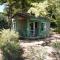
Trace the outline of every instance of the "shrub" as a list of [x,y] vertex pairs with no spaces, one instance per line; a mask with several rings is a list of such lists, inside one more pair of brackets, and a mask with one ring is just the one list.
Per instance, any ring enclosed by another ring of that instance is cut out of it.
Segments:
[[18,42],[18,38],[19,38],[18,32],[13,31],[15,30],[6,29],[8,30],[5,29],[1,31],[0,32],[0,46],[3,45],[4,45],[8,42],[13,42],[11,41],[15,42]]
[[56,58],[59,59],[60,55],[60,42],[56,41],[58,42],[54,42],[52,43],[52,47],[54,47],[57,52],[56,54]]
[[6,43],[5,46],[2,47],[3,54],[4,56],[4,60],[21,60],[22,59],[22,55],[23,51],[19,45],[20,44],[16,43],[8,42],[10,43]]
[[8,29],[9,28],[7,18],[8,17],[2,14],[0,14],[0,29],[4,29],[2,28]]
[[12,30],[9,29],[5,30],[5,29],[1,31],[0,34],[0,47],[3,52],[4,60],[21,60],[23,51],[20,46],[19,43],[19,39],[18,41],[19,36],[18,33]]
[[57,22],[56,20],[57,27],[56,28],[56,32],[60,33],[60,17],[57,17]]
[[53,42],[51,45],[55,48],[60,49],[60,42]]
[[55,30],[55,32],[59,33],[60,35],[60,27],[57,27]]

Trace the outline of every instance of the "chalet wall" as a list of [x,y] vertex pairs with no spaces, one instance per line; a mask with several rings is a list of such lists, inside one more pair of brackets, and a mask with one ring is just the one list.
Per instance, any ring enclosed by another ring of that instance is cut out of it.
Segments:
[[31,37],[30,32],[30,28],[29,24],[32,22],[38,22],[39,27],[38,25],[37,35],[39,35],[35,37],[42,38],[49,36],[50,24],[49,20],[45,18],[40,18],[42,17],[37,18],[33,16],[34,17],[32,17],[25,19],[21,19],[23,20],[19,19],[19,17],[15,19],[16,23],[16,31],[18,31],[20,35],[21,36],[25,38],[30,38]]

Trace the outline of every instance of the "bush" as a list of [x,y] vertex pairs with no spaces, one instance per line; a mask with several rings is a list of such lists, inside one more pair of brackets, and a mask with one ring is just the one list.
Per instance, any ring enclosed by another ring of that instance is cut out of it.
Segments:
[[1,31],[0,32],[0,46],[3,45],[4,45],[8,42],[13,42],[11,41],[15,42],[18,42],[18,38],[19,38],[18,32],[13,31],[15,30],[6,29],[8,30],[5,29]]
[[57,27],[55,30],[55,32],[59,33],[60,35],[60,27]]
[[4,29],[2,28],[8,29],[9,28],[7,18],[8,17],[2,14],[0,14],[0,29]]
[[60,49],[60,42],[53,42],[51,45],[55,48]]
[[19,39],[18,41],[19,37],[18,33],[12,30],[9,29],[5,30],[5,29],[1,31],[0,34],[0,47],[3,52],[4,60],[21,60],[23,51],[20,46],[19,43]]
[[53,31],[59,34],[60,34],[60,27],[56,27]]
[[6,43],[6,45],[2,47],[3,54],[4,56],[4,60],[21,60],[22,59],[22,55],[23,51],[19,45],[18,43],[12,43],[8,42],[10,43]]
[[[56,54],[56,58],[58,58],[60,57],[60,42],[56,41],[58,42],[54,42],[52,43],[52,47],[54,47],[57,52]],[[57,56],[58,56],[59,57],[57,57]]]
[[57,26],[56,28],[56,32],[60,33],[60,17],[58,17],[56,22]]
[[4,20],[0,20],[0,29],[4,29],[2,28],[8,29],[9,28],[8,23],[8,22]]

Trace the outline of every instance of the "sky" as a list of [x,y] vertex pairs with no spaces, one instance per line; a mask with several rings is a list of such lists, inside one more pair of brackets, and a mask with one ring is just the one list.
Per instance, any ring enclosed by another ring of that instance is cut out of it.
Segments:
[[0,5],[0,12],[3,12],[4,6],[5,5]]

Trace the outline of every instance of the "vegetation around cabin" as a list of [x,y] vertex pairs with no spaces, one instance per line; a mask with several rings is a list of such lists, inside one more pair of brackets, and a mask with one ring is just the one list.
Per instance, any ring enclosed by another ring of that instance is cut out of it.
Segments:
[[13,31],[15,30],[5,29],[7,30],[3,29],[5,30],[0,31],[0,48],[3,53],[3,60],[22,60],[23,59],[22,56],[23,51],[19,44],[19,39],[18,41],[19,37],[18,32]]
[[[3,12],[0,12],[0,59],[3,60],[23,60],[21,59],[26,60],[55,60],[53,59],[58,60],[60,60],[60,0],[0,0],[0,5],[4,5],[5,6]],[[35,15],[37,18],[37,16],[41,16],[49,18],[49,19],[51,23],[51,36],[47,38],[43,39],[31,40],[25,40],[27,41],[23,40],[19,40],[19,36],[18,32],[16,32],[13,30],[11,30],[11,25],[12,17],[17,13],[21,13],[19,12],[26,13],[27,13]]]

